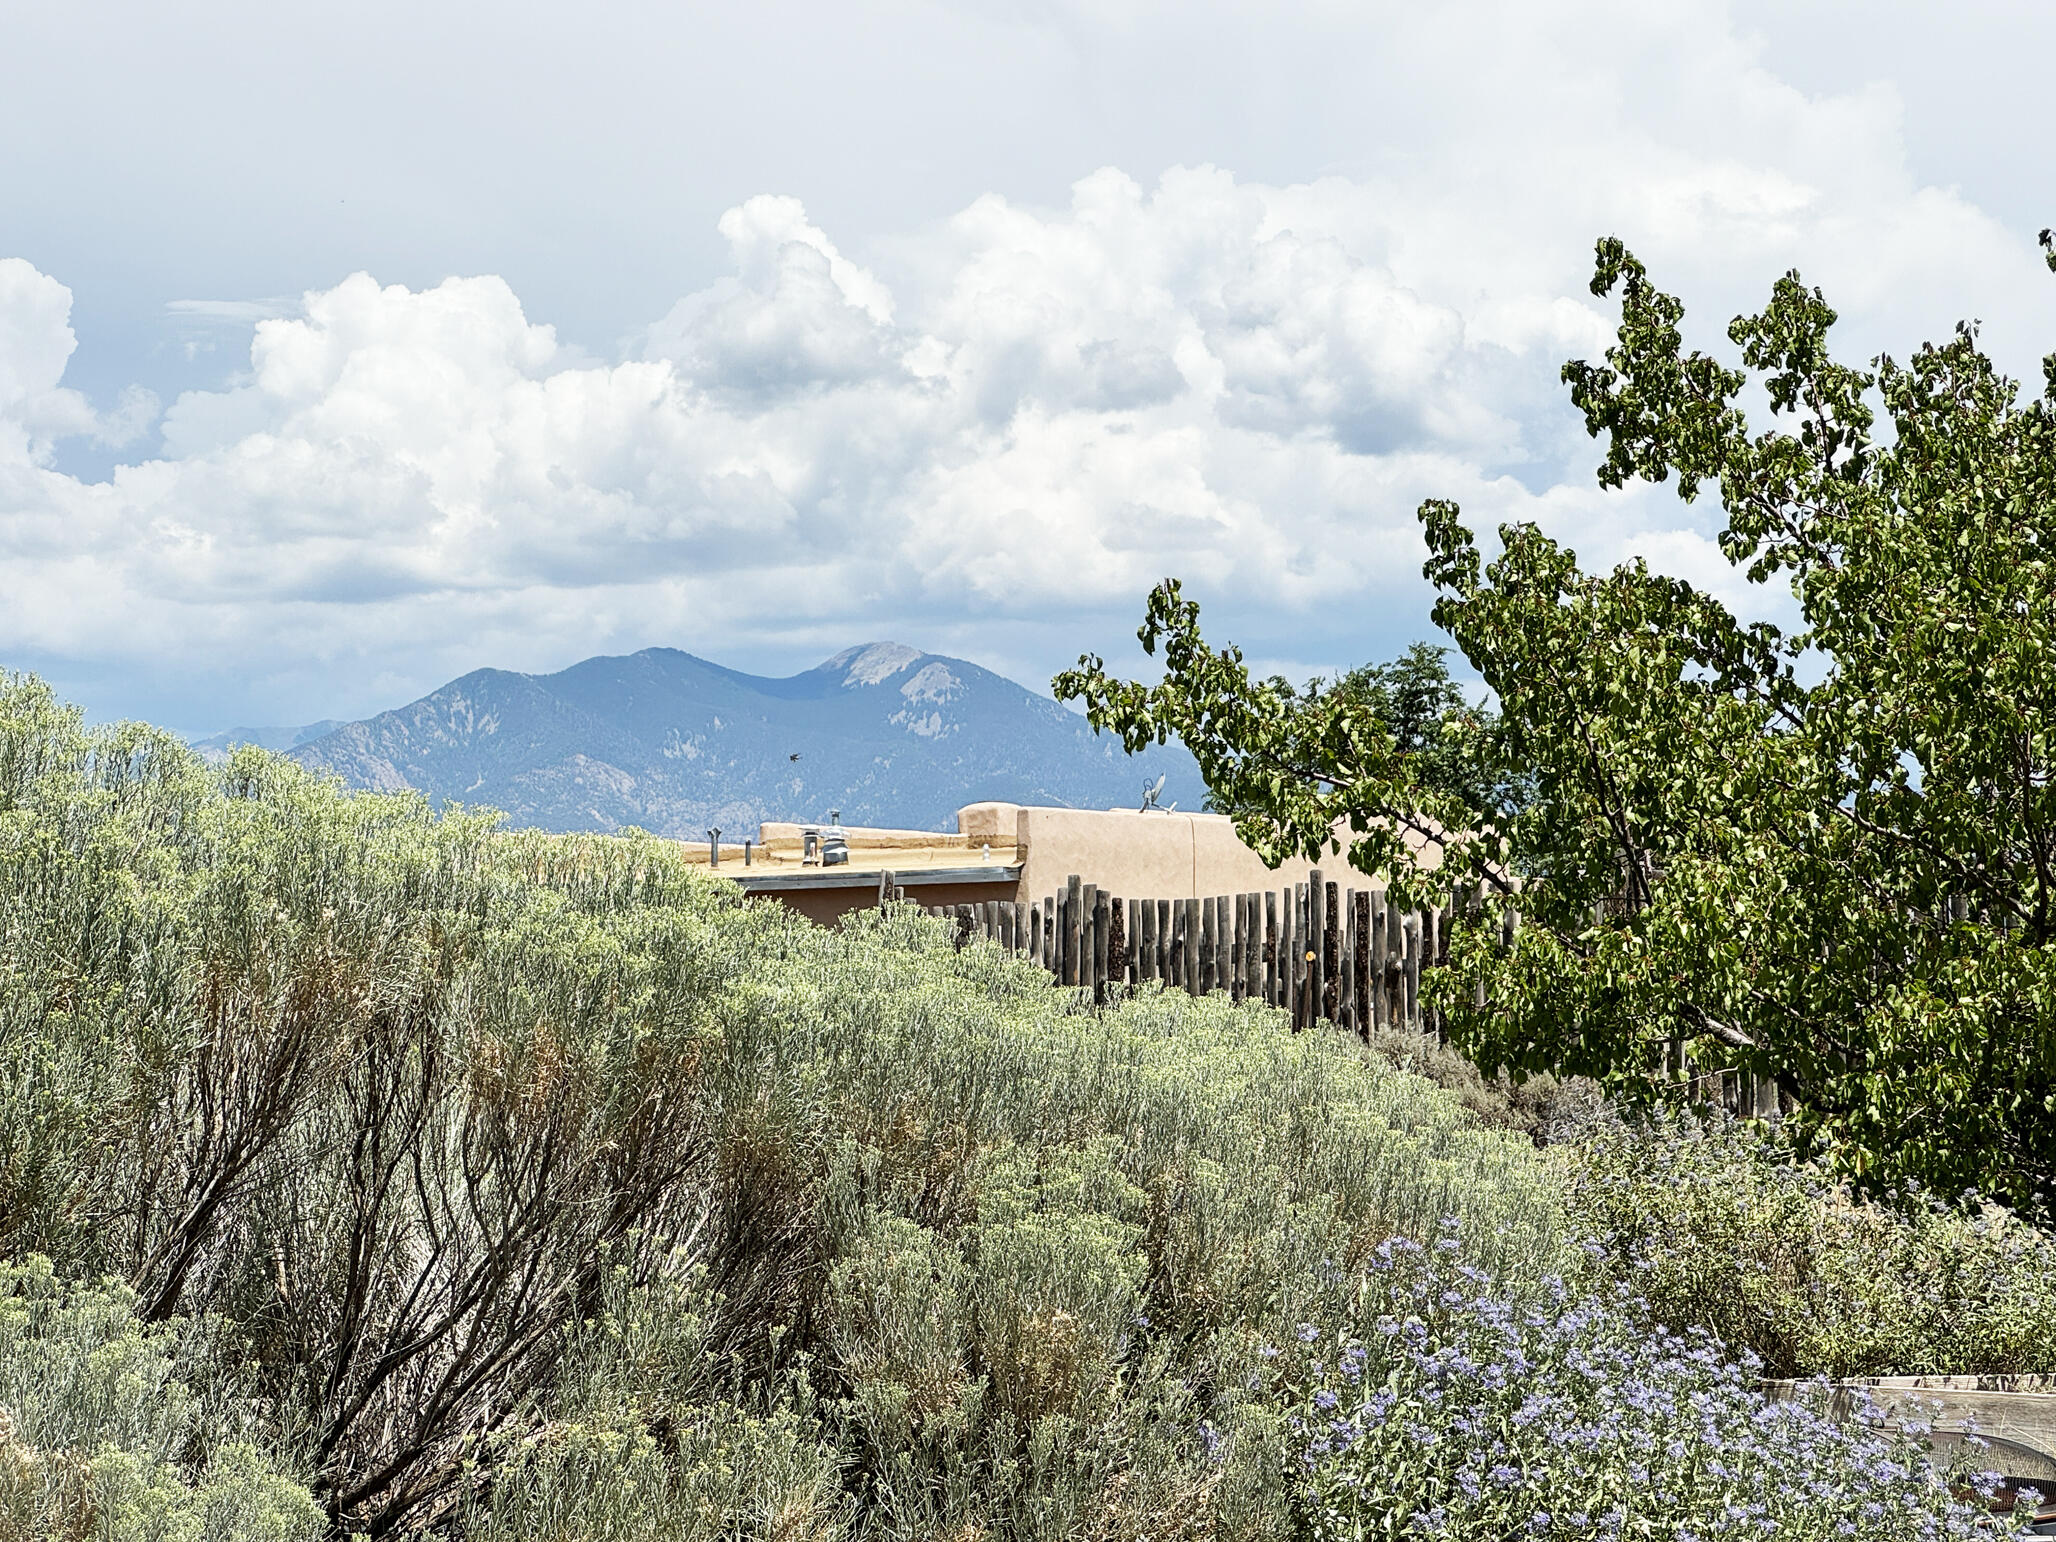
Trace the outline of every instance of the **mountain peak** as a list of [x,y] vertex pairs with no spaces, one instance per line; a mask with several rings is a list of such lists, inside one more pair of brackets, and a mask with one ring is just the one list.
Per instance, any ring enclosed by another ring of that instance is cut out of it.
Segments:
[[824,672],[844,669],[843,684],[847,687],[878,685],[925,656],[920,650],[893,642],[881,641],[853,647],[835,655],[819,667]]
[[1152,747],[1132,759],[1058,704],[965,661],[889,641],[846,649],[814,669],[779,680],[748,675],[672,649],[589,659],[549,676],[477,671],[412,703],[293,748],[294,757],[367,789],[415,788],[435,799],[501,808],[515,824],[562,830],[640,828],[691,839],[712,826],[743,833],[767,819],[818,819],[838,809],[850,823],[947,830],[957,807],[982,800],[1101,807],[1132,803],[1136,788],[1162,770],[1172,777],[1171,796],[1193,803],[1204,789],[1190,756],[1177,746]]

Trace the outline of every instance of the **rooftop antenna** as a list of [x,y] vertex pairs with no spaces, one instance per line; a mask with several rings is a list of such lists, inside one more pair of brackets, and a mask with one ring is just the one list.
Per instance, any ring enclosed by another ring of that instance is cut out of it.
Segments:
[[1144,788],[1143,798],[1139,812],[1145,813],[1159,808],[1159,799],[1165,785],[1166,777],[1163,773]]

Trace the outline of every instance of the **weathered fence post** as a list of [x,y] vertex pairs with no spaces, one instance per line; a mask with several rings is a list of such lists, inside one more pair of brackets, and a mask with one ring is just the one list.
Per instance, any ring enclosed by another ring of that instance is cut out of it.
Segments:
[[1277,891],[1265,890],[1263,897],[1264,920],[1263,971],[1263,993],[1266,1004],[1276,1008],[1280,1004],[1277,982],[1279,953]]
[[1261,894],[1251,890],[1244,897],[1245,911],[1248,922],[1248,937],[1245,949],[1243,992],[1244,999],[1263,1000],[1263,922]]
[[1103,1004],[1106,996],[1111,935],[1111,898],[1093,885],[1088,887],[1092,927],[1091,964],[1091,980],[1092,998],[1096,1004]]
[[1229,1001],[1240,1001],[1242,997],[1242,949],[1248,940],[1248,925],[1242,911],[1242,894],[1221,894],[1221,931],[1227,935],[1227,946],[1220,951],[1227,956],[1227,966],[1221,988],[1226,990]]
[[1293,1028],[1306,1028],[1306,884],[1294,884],[1285,893],[1285,932],[1291,943],[1285,962],[1285,992],[1291,999],[1285,1003]]
[[1201,946],[1199,901],[1194,897],[1179,901],[1182,914],[1182,965],[1184,973],[1184,987],[1189,994],[1200,995],[1203,989],[1200,978],[1200,950]]
[[1080,982],[1082,947],[1085,935],[1083,908],[1082,880],[1078,874],[1071,874],[1067,879],[1063,902],[1063,926],[1062,935],[1063,961],[1062,984],[1076,987]]
[[1341,1023],[1351,1031],[1359,1031],[1354,962],[1355,946],[1356,892],[1353,887],[1343,890],[1341,924],[1338,930],[1338,998]]
[[1406,922],[1407,950],[1405,988],[1405,1003],[1407,1022],[1415,1031],[1426,1032],[1420,1016],[1418,996],[1422,939],[1420,911],[1408,912]]
[[1309,916],[1308,949],[1313,955],[1309,972],[1309,1020],[1329,1015],[1331,1010],[1326,995],[1327,982],[1325,941],[1328,928],[1328,888],[1320,869],[1313,869],[1309,877]]

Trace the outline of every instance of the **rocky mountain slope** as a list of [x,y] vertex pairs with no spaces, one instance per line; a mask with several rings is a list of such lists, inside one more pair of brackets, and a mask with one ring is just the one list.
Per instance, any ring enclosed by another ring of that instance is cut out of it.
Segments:
[[783,680],[747,675],[670,648],[589,660],[547,677],[480,669],[403,708],[332,729],[289,752],[362,788],[417,788],[437,799],[496,806],[518,824],[557,830],[612,829],[630,825],[692,839],[716,825],[738,839],[766,819],[818,820],[839,809],[844,823],[947,829],[958,806],[981,798],[1099,808],[1133,805],[1147,780],[1167,776],[1163,799],[1196,808],[1205,793],[1192,758],[1176,745],[1132,757],[1058,704],[978,666],[889,642],[846,650],[811,670]]

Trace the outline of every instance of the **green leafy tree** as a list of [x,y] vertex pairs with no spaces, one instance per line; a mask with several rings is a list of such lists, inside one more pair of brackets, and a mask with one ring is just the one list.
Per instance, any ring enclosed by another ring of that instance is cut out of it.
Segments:
[[[1358,729],[1389,736],[1391,753],[1404,759],[1421,786],[1454,798],[1470,813],[1466,824],[1493,817],[1519,801],[1526,790],[1519,780],[1503,777],[1488,750],[1497,726],[1496,714],[1469,699],[1448,668],[1449,648],[1416,641],[1390,662],[1365,664],[1333,679],[1313,679],[1296,692],[1301,703],[1313,703],[1326,696],[1363,710],[1353,721]],[[1207,805],[1215,811],[1236,814],[1246,812],[1217,793],[1210,793]],[[1283,677],[1274,677],[1265,684],[1287,696],[1294,693]]]
[[[1572,361],[1562,374],[1593,435],[1605,443],[1602,485],[1671,481],[1686,502],[1714,493],[1726,517],[1720,549],[1754,583],[1788,583],[1802,621],[1795,630],[1741,622],[1713,597],[1635,562],[1598,575],[1532,525],[1504,525],[1489,561],[1450,502],[1421,505],[1436,619],[1501,703],[1501,722],[1470,745],[1504,777],[1531,777],[1531,796],[1505,806],[1434,875],[1413,870],[1406,832],[1461,822],[1466,809],[1340,694],[1306,702],[1251,682],[1236,649],[1212,650],[1175,582],[1152,593],[1140,639],[1168,665],[1158,686],[1119,680],[1091,657],[1056,683],[1131,745],[1178,734],[1267,856],[1323,849],[1342,820],[1357,864],[1388,869],[1402,891],[1473,886],[1480,899],[1436,988],[1458,1042],[1486,1069],[1582,1071],[1639,1097],[1666,1066],[1745,1069],[1777,1079],[1804,1136],[1862,1179],[1979,1187],[2045,1213],[2056,1194],[2056,809],[2056,354],[2041,395],[2025,399],[1963,325],[1950,340],[1854,369],[1829,356],[1830,307],[1794,273],[1777,281],[1766,308],[1729,326],[1740,369],[1684,345],[1681,310],[1617,239],[1599,242],[1593,293],[1621,297],[1617,340],[1600,363]],[[1741,402],[1752,383],[1769,403],[1769,422],[1753,426]],[[1508,946],[1500,921],[1516,907],[1522,923]]]

